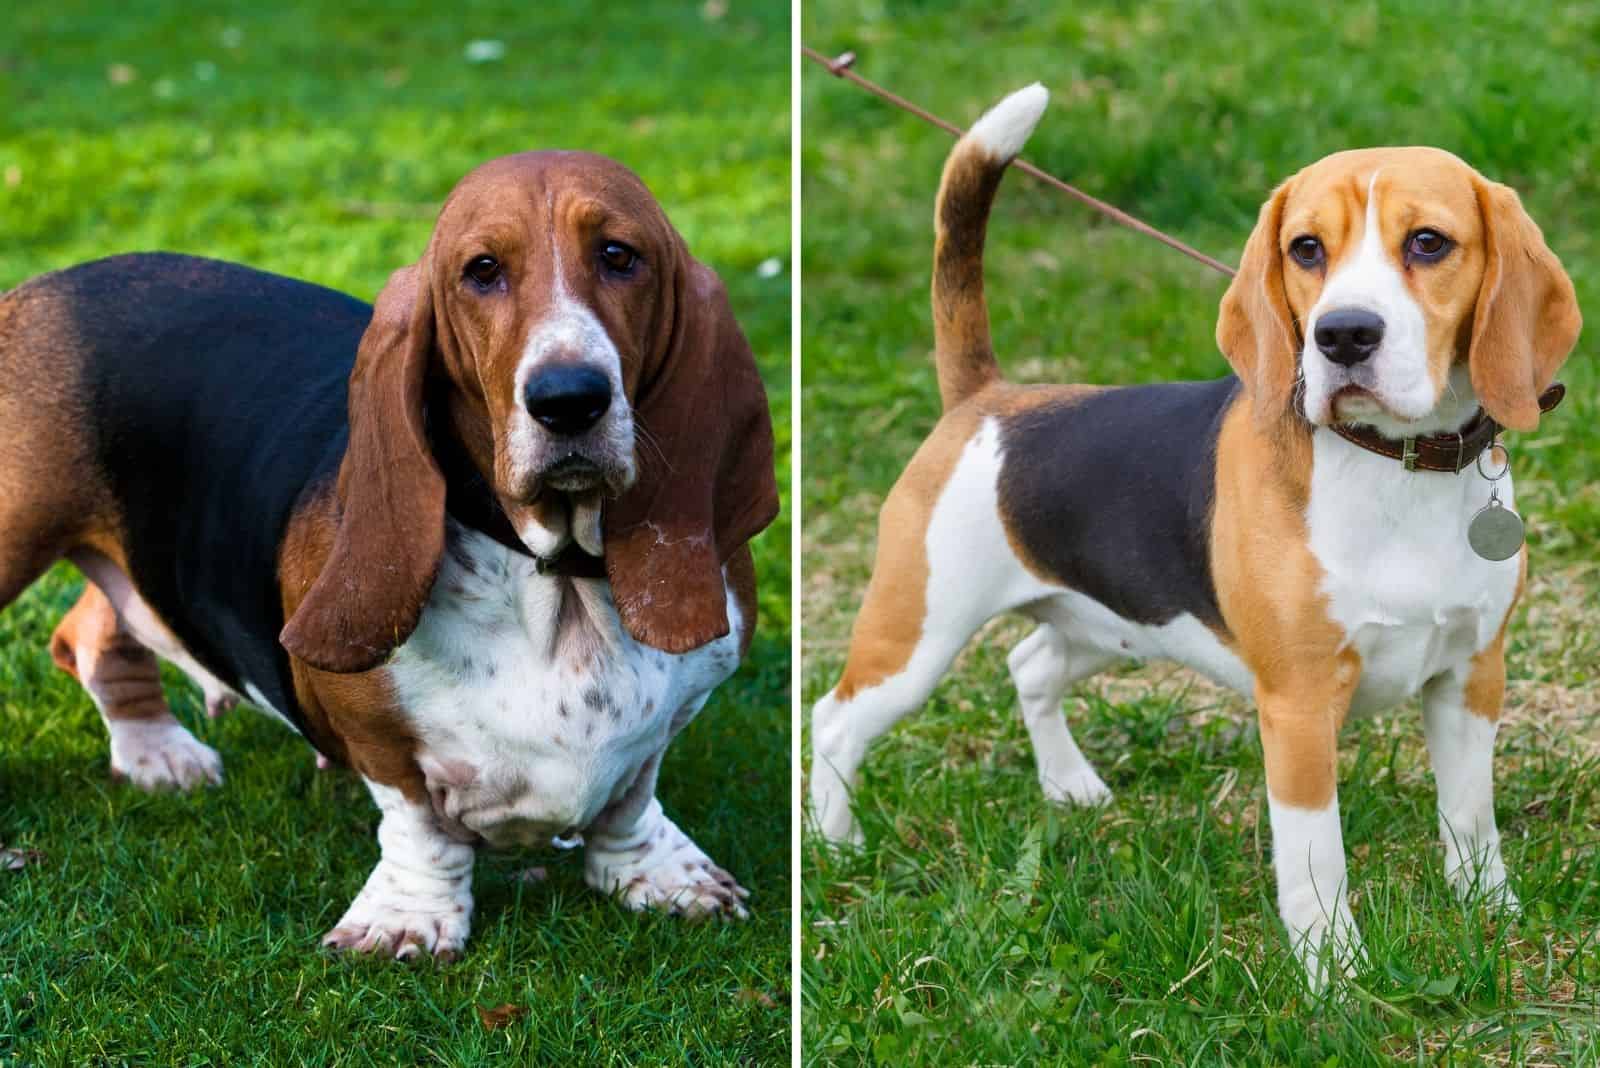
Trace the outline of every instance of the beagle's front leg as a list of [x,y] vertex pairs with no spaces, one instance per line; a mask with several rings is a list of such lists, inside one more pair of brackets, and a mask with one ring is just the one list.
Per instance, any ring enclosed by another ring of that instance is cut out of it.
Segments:
[[744,902],[750,895],[729,873],[717,865],[664,813],[655,793],[660,757],[660,753],[648,761],[623,797],[605,810],[585,832],[585,882],[602,893],[615,896],[627,907],[636,911],[652,909],[692,919],[717,917],[749,918]]
[[410,803],[398,789],[367,780],[367,785],[382,813],[378,833],[382,857],[344,916],[324,938],[323,944],[337,949],[388,955],[404,961],[425,951],[441,959],[455,959],[463,950],[469,933],[473,902],[471,889],[474,849],[443,834],[429,805]]
[[1437,788],[1437,808],[1444,847],[1446,876],[1457,895],[1464,900],[1479,897],[1510,912],[1518,911],[1519,901],[1509,886],[1493,806],[1493,752],[1503,697],[1505,674],[1501,635],[1461,669],[1430,680],[1423,692],[1426,740]]
[[1348,904],[1346,864],[1337,795],[1337,736],[1359,677],[1359,662],[1352,654],[1327,665],[1327,673],[1309,671],[1300,679],[1272,690],[1258,682],[1256,693],[1266,775],[1280,915],[1295,951],[1306,968],[1312,988],[1320,988],[1331,976],[1350,973],[1362,956],[1359,933]]

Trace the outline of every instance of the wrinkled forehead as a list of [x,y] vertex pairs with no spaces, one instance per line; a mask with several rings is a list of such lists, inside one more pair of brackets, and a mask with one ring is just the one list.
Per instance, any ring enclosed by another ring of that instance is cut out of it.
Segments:
[[564,229],[586,231],[603,230],[614,239],[641,243],[663,238],[671,230],[662,210],[641,180],[623,165],[606,157],[584,152],[540,151],[502,157],[483,164],[463,177],[446,200],[435,228],[435,238],[524,229],[547,232]]
[[1302,234],[1316,235],[1326,242],[1358,237],[1364,228],[1368,204],[1375,202],[1383,230],[1439,229],[1458,242],[1474,241],[1482,230],[1473,170],[1454,155],[1438,149],[1416,147],[1355,150],[1331,155],[1296,174],[1283,212],[1282,244]]

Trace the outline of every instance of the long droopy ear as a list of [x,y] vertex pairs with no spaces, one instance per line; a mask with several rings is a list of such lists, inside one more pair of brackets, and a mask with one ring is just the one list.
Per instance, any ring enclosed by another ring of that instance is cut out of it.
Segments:
[[1548,387],[1575,344],[1583,323],[1572,283],[1555,254],[1547,247],[1540,229],[1523,208],[1514,189],[1476,177],[1475,183],[1486,239],[1486,264],[1474,315],[1469,356],[1471,383],[1482,407],[1498,424],[1513,430],[1535,430],[1540,419],[1538,396]]
[[774,469],[774,444],[767,399],[751,350],[732,314],[724,288],[713,272],[686,257],[685,277],[679,288],[676,320],[666,352],[635,390],[634,415],[638,427],[640,470],[636,484],[604,510],[605,564],[622,623],[636,640],[669,653],[685,653],[730,632],[722,567],[738,549],[773,521],[779,506]]
[[413,266],[395,272],[377,298],[372,318],[362,338],[349,382],[349,443],[337,478],[341,510],[333,545],[318,576],[281,633],[280,641],[291,654],[317,668],[341,674],[374,668],[409,637],[416,626],[432,586],[445,542],[445,484],[428,442],[423,411],[424,388],[434,343],[434,314],[425,267]]
[[1280,185],[1261,209],[1256,225],[1246,244],[1237,273],[1221,301],[1216,331],[1216,341],[1248,392],[1257,420],[1267,426],[1288,412],[1297,375],[1299,343],[1285,291],[1279,242],[1284,208],[1293,178]]

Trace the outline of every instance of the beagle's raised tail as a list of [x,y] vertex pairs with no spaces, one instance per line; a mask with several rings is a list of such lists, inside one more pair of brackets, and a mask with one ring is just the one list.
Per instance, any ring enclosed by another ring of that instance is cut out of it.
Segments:
[[991,341],[983,289],[982,258],[988,216],[997,189],[1008,165],[1020,152],[1048,104],[1048,91],[1038,82],[1010,94],[981,117],[951,151],[944,168],[937,199],[935,217],[936,243],[931,297],[935,329],[937,374],[944,410],[950,410],[1000,374]]

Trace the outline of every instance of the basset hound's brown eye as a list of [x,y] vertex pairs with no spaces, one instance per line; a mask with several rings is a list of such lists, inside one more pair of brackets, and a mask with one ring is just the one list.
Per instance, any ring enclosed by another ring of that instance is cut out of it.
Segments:
[[1319,239],[1308,235],[1304,235],[1294,239],[1290,244],[1289,248],[1290,254],[1299,265],[1308,269],[1314,269],[1323,263],[1325,256],[1324,248]]
[[1408,240],[1406,251],[1408,259],[1418,260],[1424,262],[1435,262],[1442,258],[1452,247],[1452,242],[1444,235],[1436,231],[1424,229],[1413,233]]
[[614,275],[625,276],[632,274],[639,260],[637,252],[628,246],[617,241],[606,241],[600,247],[600,259],[605,269]]
[[495,285],[502,276],[502,268],[498,260],[488,255],[480,255],[469,261],[464,270],[464,276],[481,289],[487,289]]

